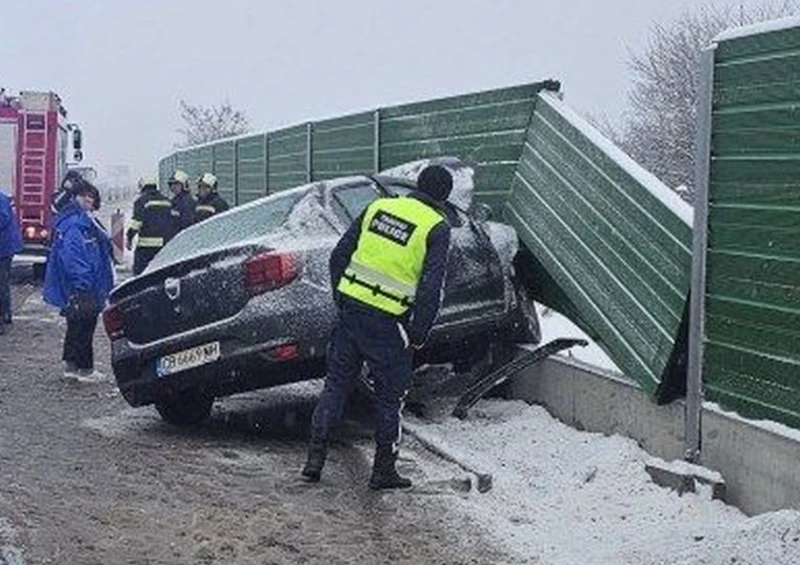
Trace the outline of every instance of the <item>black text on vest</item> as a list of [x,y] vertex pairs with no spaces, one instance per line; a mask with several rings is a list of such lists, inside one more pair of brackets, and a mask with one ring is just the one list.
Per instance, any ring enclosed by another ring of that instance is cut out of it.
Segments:
[[417,226],[417,225],[386,212],[382,211],[378,211],[373,218],[369,226],[368,230],[373,233],[390,240],[398,244],[405,246],[408,242]]

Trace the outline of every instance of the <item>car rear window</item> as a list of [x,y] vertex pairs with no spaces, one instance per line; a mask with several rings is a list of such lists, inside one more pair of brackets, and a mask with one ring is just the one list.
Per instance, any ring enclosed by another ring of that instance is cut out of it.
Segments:
[[366,206],[379,197],[379,193],[372,183],[347,186],[333,191],[333,196],[334,208],[346,224],[352,221],[359,216]]
[[212,250],[221,248],[263,236],[281,227],[284,223],[295,205],[308,191],[293,191],[282,194],[278,194],[249,204],[234,208],[227,212],[185,229],[167,243],[150,264],[152,269]]

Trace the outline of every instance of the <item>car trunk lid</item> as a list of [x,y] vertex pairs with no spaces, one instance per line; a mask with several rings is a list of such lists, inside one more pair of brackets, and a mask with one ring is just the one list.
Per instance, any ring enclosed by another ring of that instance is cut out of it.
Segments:
[[122,316],[125,336],[133,343],[142,344],[207,325],[233,316],[243,308],[251,296],[245,281],[245,262],[256,253],[267,250],[248,246],[208,254],[171,264],[130,281],[113,292],[110,301],[117,305]]

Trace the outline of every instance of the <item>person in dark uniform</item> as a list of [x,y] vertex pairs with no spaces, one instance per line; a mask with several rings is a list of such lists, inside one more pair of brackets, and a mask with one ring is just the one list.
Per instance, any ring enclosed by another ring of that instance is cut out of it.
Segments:
[[376,396],[376,450],[369,486],[374,489],[408,488],[412,481],[399,475],[396,468],[403,401],[412,378],[412,351],[423,346],[440,309],[447,265],[450,231],[443,205],[452,190],[452,175],[443,166],[426,166],[417,179],[418,190],[401,197],[380,198],[369,205],[338,242],[330,258],[330,274],[339,316],[329,342],[325,385],[312,417],[308,459],[300,474],[307,481],[318,482],[326,457],[328,440],[341,420],[346,402],[364,362],[368,365],[374,381]]
[[171,202],[174,227],[174,233],[176,234],[193,224],[195,220],[194,216],[196,203],[189,190],[189,178],[188,174],[181,170],[175,170],[168,180],[168,186],[172,196]]
[[210,173],[204,173],[197,181],[197,191],[198,197],[194,212],[195,222],[199,222],[213,215],[229,209],[228,203],[218,194],[217,189],[218,182],[216,177]]
[[171,202],[158,190],[156,178],[143,178],[139,180],[140,195],[134,203],[133,216],[126,234],[126,246],[129,251],[133,248],[133,241],[136,236],[136,244],[134,255],[133,275],[139,275],[166,243],[175,233]]

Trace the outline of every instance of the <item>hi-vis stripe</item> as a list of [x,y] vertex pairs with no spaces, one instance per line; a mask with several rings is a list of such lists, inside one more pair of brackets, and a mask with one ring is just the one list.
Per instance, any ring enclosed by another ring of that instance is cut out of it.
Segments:
[[170,201],[164,200],[152,200],[145,203],[144,208],[159,207],[170,207],[171,205]]
[[163,247],[164,243],[164,237],[143,237],[139,236],[137,243],[137,247],[150,248]]
[[413,300],[416,290],[416,285],[409,285],[397,280],[391,278],[382,273],[361,264],[351,261],[346,270],[346,275],[348,271],[356,275],[359,279],[366,283],[379,285],[381,289],[399,294],[398,298],[406,297],[410,300]]
[[216,212],[216,210],[213,206],[207,205],[197,205],[195,209],[197,211],[203,211],[212,213],[212,214]]
[[142,224],[142,220],[131,220],[130,224],[130,228],[135,231],[137,231],[141,228]]

